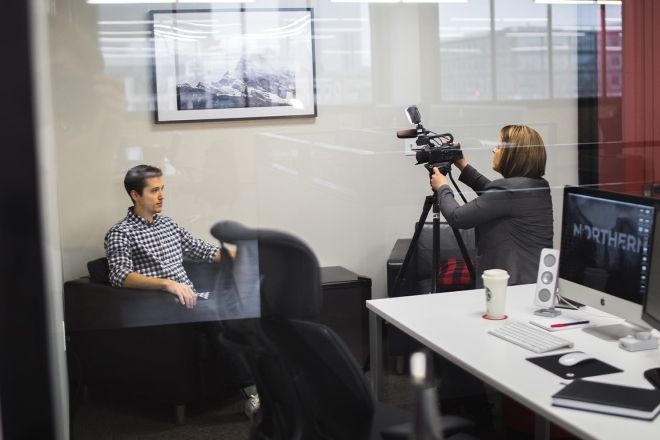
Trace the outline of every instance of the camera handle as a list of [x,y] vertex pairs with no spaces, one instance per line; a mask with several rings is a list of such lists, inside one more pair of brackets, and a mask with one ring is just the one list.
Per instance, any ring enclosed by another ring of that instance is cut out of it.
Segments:
[[[437,194],[434,190],[432,195],[426,196],[421,214],[418,222],[417,222],[413,236],[401,266],[397,274],[392,292],[395,295],[399,292],[417,245],[418,240],[425,222],[428,216],[429,211],[433,208],[433,228],[431,293],[437,293],[437,271],[440,248],[439,247],[440,215],[439,205],[437,202]],[[471,287],[475,286],[476,279],[474,267],[470,259],[462,237],[456,228],[451,227],[470,275],[471,283]],[[452,182],[456,188],[465,203],[465,198],[458,188],[452,176],[448,173]]]

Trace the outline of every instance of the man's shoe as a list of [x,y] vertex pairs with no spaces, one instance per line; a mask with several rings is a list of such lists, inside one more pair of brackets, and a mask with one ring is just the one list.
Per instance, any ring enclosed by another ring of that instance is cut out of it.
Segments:
[[259,409],[260,403],[258,394],[254,394],[247,396],[244,405],[244,413],[250,418],[252,418],[255,412]]

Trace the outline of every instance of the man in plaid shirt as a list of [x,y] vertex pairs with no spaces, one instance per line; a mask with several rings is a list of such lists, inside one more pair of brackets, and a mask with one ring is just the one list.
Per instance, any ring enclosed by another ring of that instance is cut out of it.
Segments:
[[105,238],[105,246],[110,272],[109,276],[111,284],[117,287],[124,287],[161,290],[177,297],[180,303],[191,309],[196,305],[197,296],[193,284],[188,277],[182,264],[184,256],[196,261],[219,262],[221,254],[220,248],[195,238],[171,219],[160,214],[163,208],[164,188],[162,173],[159,168],[147,165],[138,165],[127,172],[124,181],[125,188],[133,203],[124,219],[110,229]]
[[[124,219],[110,229],[105,238],[105,246],[110,272],[109,276],[111,284],[117,287],[125,287],[160,290],[176,296],[181,304],[190,309],[195,306],[197,298],[194,288],[183,267],[183,256],[198,261],[219,262],[221,257],[220,248],[195,238],[168,217],[161,215],[164,197],[164,186],[162,172],[159,168],[147,165],[139,165],[130,169],[125,176],[124,186],[133,203]],[[245,398],[245,412],[249,417],[259,408],[259,398],[245,365],[231,353],[215,343],[213,344],[233,366],[237,381],[241,384],[241,390]],[[213,334],[215,327],[211,324],[204,328],[210,335],[209,341],[216,342]]]

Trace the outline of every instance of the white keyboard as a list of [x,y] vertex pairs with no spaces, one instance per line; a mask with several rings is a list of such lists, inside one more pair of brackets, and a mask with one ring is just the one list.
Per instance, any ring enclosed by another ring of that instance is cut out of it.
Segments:
[[488,331],[488,333],[532,351],[536,353],[542,353],[566,347],[567,348],[573,347],[574,344],[570,341],[554,336],[543,330],[535,328],[520,322],[512,321],[502,326]]

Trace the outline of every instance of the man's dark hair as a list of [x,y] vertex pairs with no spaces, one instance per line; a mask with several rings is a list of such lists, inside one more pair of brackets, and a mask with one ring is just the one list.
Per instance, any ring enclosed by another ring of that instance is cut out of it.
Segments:
[[163,176],[160,168],[148,165],[138,165],[128,170],[124,180],[124,187],[132,201],[131,191],[135,190],[141,196],[146,184],[146,180],[150,178]]

